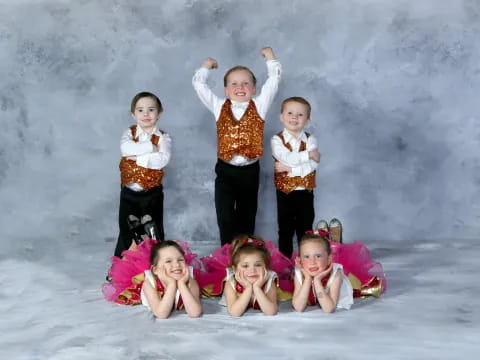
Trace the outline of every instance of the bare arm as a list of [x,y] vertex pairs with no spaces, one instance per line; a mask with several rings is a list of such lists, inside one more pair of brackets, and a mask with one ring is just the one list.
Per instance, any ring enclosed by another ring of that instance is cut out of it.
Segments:
[[[276,284],[272,283],[270,288],[266,294],[262,288],[263,285],[261,281],[256,281],[253,286],[253,292],[255,296],[260,308],[265,315],[276,315],[278,311],[278,307],[276,295]],[[265,273],[264,278],[268,275]]]
[[159,318],[164,319],[169,317],[173,309],[177,287],[176,286],[175,281],[167,283],[169,285],[165,285],[165,290],[163,296],[160,296],[155,288],[146,280],[142,286],[142,288],[146,296],[150,308],[155,316]]
[[294,282],[294,292],[292,300],[292,305],[297,312],[303,312],[307,306],[309,293],[312,285],[312,277],[302,271],[303,282],[301,284],[295,275]]
[[339,272],[337,272],[334,279],[332,284],[327,292],[321,283],[321,280],[318,280],[318,278],[314,279],[314,286],[318,302],[324,312],[330,313],[333,312],[336,308],[338,301],[341,286],[342,282],[342,274]]
[[184,273],[184,277],[177,282],[177,285],[184,304],[185,310],[190,317],[199,317],[202,312],[202,307],[200,301],[200,293],[198,284],[196,280],[189,277],[189,268],[185,266]]
[[238,294],[235,290],[228,282],[224,288],[227,307],[227,309],[230,315],[235,317],[242,316],[247,309],[251,299],[253,291],[253,287],[245,280],[240,272],[237,272],[235,277],[240,283],[244,288],[244,293]]

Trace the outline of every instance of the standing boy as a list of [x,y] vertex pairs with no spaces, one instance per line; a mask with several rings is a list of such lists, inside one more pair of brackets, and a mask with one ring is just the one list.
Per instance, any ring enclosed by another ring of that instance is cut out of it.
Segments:
[[214,59],[208,58],[204,61],[201,68],[196,71],[192,81],[193,86],[203,104],[214,114],[217,126],[217,155],[218,159],[215,169],[216,174],[215,187],[215,205],[221,241],[222,245],[231,242],[234,236],[241,233],[254,234],[259,182],[259,159],[263,152],[263,141],[264,119],[277,91],[281,73],[281,66],[270,47],[261,49],[261,54],[265,57],[268,71],[268,78],[262,88],[260,95],[256,97],[256,79],[252,71],[244,66],[236,66],[227,71],[224,77],[224,89],[226,98],[218,98],[206,84],[210,70],[217,68],[218,64]]
[[279,243],[279,249],[286,256],[290,258],[293,250],[293,237],[296,233],[298,242],[307,230],[311,230],[314,219],[314,197],[313,190],[315,186],[315,170],[320,160],[320,154],[317,149],[317,142],[314,136],[304,131],[304,127],[310,122],[311,105],[303,97],[290,97],[283,101],[281,108],[280,120],[285,127],[283,131],[273,136],[271,142],[272,152],[275,162],[275,170],[274,180],[276,188]]

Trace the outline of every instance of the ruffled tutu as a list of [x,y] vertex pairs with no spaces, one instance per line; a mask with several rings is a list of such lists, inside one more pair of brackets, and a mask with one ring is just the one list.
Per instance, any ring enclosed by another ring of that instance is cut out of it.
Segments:
[[[140,292],[144,279],[144,271],[150,269],[150,254],[152,246],[158,242],[148,238],[138,245],[136,250],[125,250],[122,254],[122,258],[112,256],[112,263],[109,274],[112,279],[111,282],[103,284],[102,289],[103,294],[106,300],[115,302],[124,305],[136,305],[141,303]],[[185,258],[187,265],[194,267],[194,271],[202,265],[197,258],[197,255],[192,253],[189,248],[187,242],[181,241],[176,241],[185,253]]]
[[[231,244],[226,244],[216,250],[210,255],[200,259],[203,266],[203,271],[197,271],[195,274],[197,280],[202,291],[202,295],[208,297],[216,297],[222,295],[224,283],[226,275],[226,269],[230,263],[230,254]],[[283,296],[282,291],[293,292],[293,283],[291,280],[291,275],[294,269],[293,262],[281,253],[277,247],[270,241],[265,241],[265,245],[271,256],[271,269],[277,273],[279,281],[280,289],[278,298],[282,300],[287,299]]]
[[[385,291],[387,287],[387,283],[382,264],[373,260],[367,247],[362,243],[357,241],[353,243],[343,244],[334,242],[330,242],[333,257],[332,262],[342,264],[344,273],[348,278],[352,284],[354,297],[380,296],[381,293]],[[297,255],[295,252],[292,256],[292,262]]]

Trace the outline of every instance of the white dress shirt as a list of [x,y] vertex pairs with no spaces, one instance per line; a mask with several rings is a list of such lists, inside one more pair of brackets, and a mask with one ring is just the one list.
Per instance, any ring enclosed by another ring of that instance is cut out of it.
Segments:
[[[268,73],[268,78],[262,87],[259,95],[252,99],[256,106],[257,111],[260,117],[264,119],[271,104],[278,90],[281,74],[281,65],[278,60],[268,60],[266,62]],[[215,95],[207,84],[207,80],[209,75],[209,69],[202,67],[194,73],[192,81],[193,86],[203,104],[214,114],[216,121],[218,121],[222,107],[227,98],[221,98]],[[250,102],[238,102],[232,101],[231,109],[234,116],[238,121],[243,116]],[[251,164],[258,160],[250,160],[240,155],[235,155],[229,163],[236,166],[243,166]]]
[[[272,154],[274,158],[292,169],[288,176],[292,177],[299,176],[304,177],[316,170],[318,164],[315,160],[310,160],[308,152],[317,148],[317,140],[311,133],[308,139],[303,129],[298,139],[285,129],[281,132],[286,143],[290,144],[292,151],[289,150],[283,143],[281,139],[278,135],[274,135],[271,140]],[[299,151],[302,140],[306,143],[306,151]],[[294,190],[303,190],[305,187],[298,187]]]
[[[120,145],[122,157],[136,156],[136,165],[146,168],[157,170],[163,169],[167,165],[170,160],[171,154],[171,139],[169,135],[165,133],[162,134],[155,126],[153,132],[149,133],[145,132],[138,124],[136,127],[136,136],[138,139],[137,143],[133,139],[131,129],[129,128],[124,132],[121,138]],[[159,136],[158,148],[158,152],[153,152],[153,145],[151,141],[152,134]],[[137,183],[136,183],[126,185],[131,189],[135,191],[139,191],[144,189]]]

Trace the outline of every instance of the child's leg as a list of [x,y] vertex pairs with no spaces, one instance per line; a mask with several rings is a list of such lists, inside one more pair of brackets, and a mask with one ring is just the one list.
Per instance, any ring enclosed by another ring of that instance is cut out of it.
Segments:
[[314,210],[314,200],[313,191],[305,190],[301,190],[299,191],[294,191],[296,197],[295,201],[296,215],[296,220],[295,229],[297,237],[298,243],[307,230],[312,230],[315,215]]
[[294,193],[286,194],[276,189],[277,205],[277,211],[278,229],[279,239],[278,241],[279,249],[286,257],[290,258],[292,254],[293,250],[293,245],[292,241],[295,230],[295,210],[293,201],[292,201]]
[[142,215],[150,215],[155,223],[158,232],[157,236],[157,240],[165,240],[164,229],[163,215],[164,211],[164,199],[163,186],[161,185],[146,192],[142,206]]
[[132,243],[134,235],[131,231],[128,222],[128,215],[134,215],[138,216],[140,212],[139,206],[136,200],[136,196],[135,192],[125,187],[121,191],[120,198],[119,213],[118,217],[119,227],[119,234],[116,246],[114,255],[120,258],[123,251],[129,249]]
[[236,178],[237,187],[236,200],[236,210],[238,221],[238,233],[250,234],[254,234],[255,230],[255,226],[258,203],[259,177],[260,169],[258,161],[253,164],[239,168]]
[[215,205],[217,218],[217,222],[219,229],[221,244],[223,245],[232,242],[233,237],[237,234],[237,221],[235,211],[235,183],[233,183],[235,167],[219,160],[218,159],[215,169],[217,176],[215,180]]

